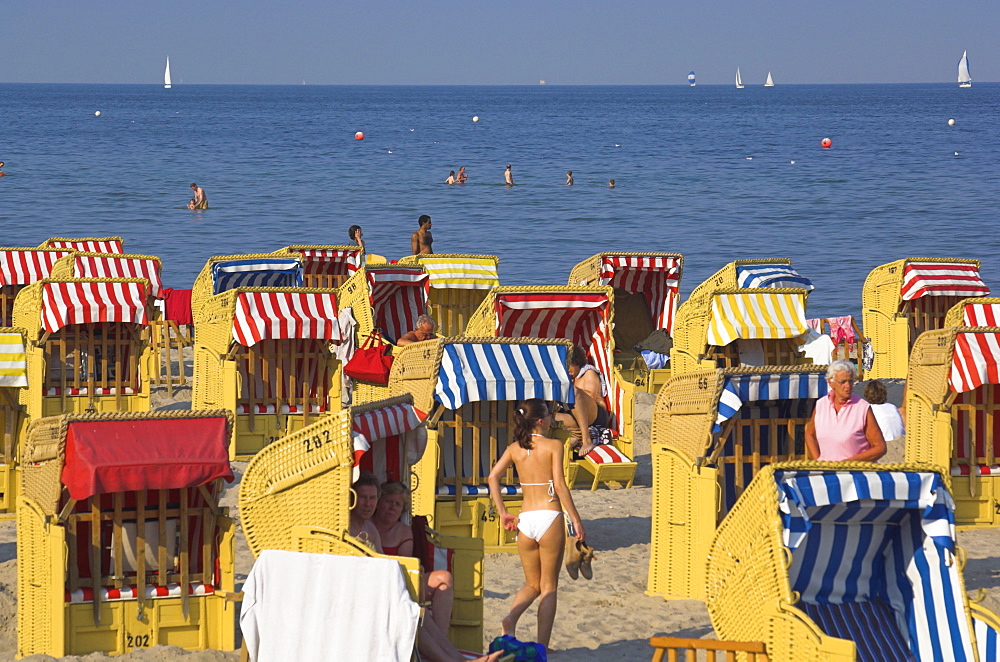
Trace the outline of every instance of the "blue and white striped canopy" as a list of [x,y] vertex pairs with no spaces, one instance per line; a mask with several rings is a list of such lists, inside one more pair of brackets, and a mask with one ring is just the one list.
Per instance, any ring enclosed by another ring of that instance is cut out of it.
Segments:
[[445,344],[435,392],[436,399],[449,409],[455,410],[467,402],[519,400],[533,398],[569,403],[574,399],[572,381],[566,368],[567,349],[566,345],[512,344],[477,344]]
[[738,284],[740,288],[793,288],[811,290],[815,289],[810,280],[800,275],[791,266],[778,264],[759,264],[751,265],[737,266]]
[[728,375],[725,380],[719,402],[716,422],[713,428],[714,433],[720,432],[725,421],[733,417],[746,402],[753,401],[816,398],[826,395],[828,391],[828,383],[825,378],[825,373],[776,374],[760,374]]
[[303,282],[302,265],[298,259],[280,258],[258,258],[254,259],[224,261],[215,263],[212,268],[213,282],[213,293],[217,294],[241,287],[301,287]]
[[[972,633],[968,625],[958,565],[953,555],[955,546],[954,503],[940,475],[934,472],[809,470],[805,471],[776,471],[774,475],[779,492],[779,510],[785,544],[793,554],[788,576],[806,611],[835,621],[830,605],[847,605],[875,616],[883,603],[891,610],[899,636],[915,660],[973,660]],[[859,659],[867,659],[860,651],[891,647],[882,634],[864,632],[846,623],[847,632],[858,634]]]

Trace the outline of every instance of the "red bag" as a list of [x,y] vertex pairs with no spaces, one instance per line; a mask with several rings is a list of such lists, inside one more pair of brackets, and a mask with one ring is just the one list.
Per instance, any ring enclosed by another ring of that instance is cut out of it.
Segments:
[[378,329],[374,329],[368,336],[344,367],[345,374],[354,379],[387,386],[394,356],[386,353],[390,350],[390,346],[385,340]]

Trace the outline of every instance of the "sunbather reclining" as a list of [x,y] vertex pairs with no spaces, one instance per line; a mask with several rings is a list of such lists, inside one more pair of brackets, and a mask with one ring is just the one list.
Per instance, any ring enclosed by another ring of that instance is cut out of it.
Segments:
[[593,425],[606,428],[610,427],[611,417],[604,405],[608,390],[604,376],[592,365],[588,363],[583,349],[574,345],[568,368],[569,375],[573,378],[575,402],[567,412],[556,413],[555,418],[580,441],[579,455],[585,456],[595,448],[588,429]]

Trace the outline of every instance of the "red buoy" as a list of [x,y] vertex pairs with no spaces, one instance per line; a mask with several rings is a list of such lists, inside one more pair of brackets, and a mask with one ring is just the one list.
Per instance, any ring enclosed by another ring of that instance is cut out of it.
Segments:
[[364,138],[364,133],[360,131],[357,131],[355,135],[355,139],[358,140],[363,140]]
[[821,144],[822,148],[827,149],[831,148],[832,144],[832,140],[829,138],[826,138],[822,139]]

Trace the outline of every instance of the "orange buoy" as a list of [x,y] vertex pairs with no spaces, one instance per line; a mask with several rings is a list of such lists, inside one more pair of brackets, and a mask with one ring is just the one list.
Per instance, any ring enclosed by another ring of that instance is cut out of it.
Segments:
[[827,149],[831,148],[832,144],[832,140],[829,138],[826,138],[822,139],[821,144],[822,148]]
[[357,131],[355,135],[355,139],[358,140],[363,140],[364,138],[364,133],[360,131]]

